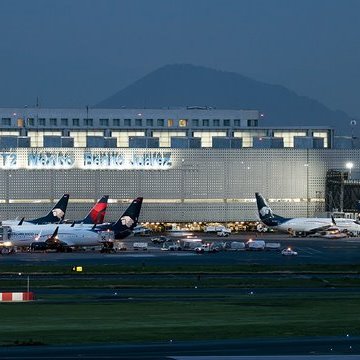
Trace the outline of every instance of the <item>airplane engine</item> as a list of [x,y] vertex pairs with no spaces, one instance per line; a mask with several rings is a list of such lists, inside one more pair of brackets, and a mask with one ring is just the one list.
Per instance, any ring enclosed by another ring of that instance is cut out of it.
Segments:
[[48,249],[48,247],[46,243],[47,242],[33,242],[30,246],[30,250],[33,251],[40,250],[44,251]]

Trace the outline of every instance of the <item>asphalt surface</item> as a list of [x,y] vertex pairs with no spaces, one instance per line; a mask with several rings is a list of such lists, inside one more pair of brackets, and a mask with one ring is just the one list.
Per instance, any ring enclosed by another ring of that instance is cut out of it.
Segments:
[[[0,256],[0,263],[7,264],[25,263],[29,262],[33,264],[64,264],[75,265],[98,264],[117,264],[145,266],[150,265],[158,266],[175,265],[198,265],[255,264],[272,265],[305,264],[360,264],[360,238],[331,239],[315,238],[290,238],[283,235],[267,234],[261,236],[257,234],[234,234],[224,240],[227,241],[245,241],[251,238],[268,242],[279,242],[282,249],[289,247],[298,252],[298,256],[282,256],[278,251],[224,251],[213,253],[196,254],[190,251],[160,251],[160,245],[152,245],[150,238],[132,237],[124,242],[129,250],[111,254],[103,254],[97,251],[62,253],[45,253],[41,252],[31,253],[18,253]],[[131,250],[134,241],[149,242],[149,250]],[[224,241],[213,235],[206,235],[206,241]]]
[[[286,359],[300,360],[315,359],[319,360],[360,359],[360,337],[342,337],[298,338],[262,339],[226,340],[177,342],[170,339],[165,343],[152,343],[123,345],[119,344],[104,345],[62,346],[31,346],[8,348],[0,348],[0,359],[6,359],[123,359],[172,359],[185,360],[222,359],[249,359],[249,355],[254,359]],[[298,355],[303,355],[300,359]],[[247,356],[243,358],[239,356]]]

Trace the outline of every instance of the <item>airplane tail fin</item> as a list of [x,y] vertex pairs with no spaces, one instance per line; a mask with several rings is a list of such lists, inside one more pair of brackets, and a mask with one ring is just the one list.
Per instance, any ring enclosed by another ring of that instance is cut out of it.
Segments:
[[85,218],[81,221],[79,222],[86,224],[102,224],[104,221],[104,219],[106,212],[108,201],[109,195],[104,195],[92,208]]
[[64,194],[50,211],[46,216],[35,219],[28,221],[34,224],[58,223],[61,222],[64,218],[69,198],[69,194]]
[[255,193],[258,211],[259,219],[260,217],[261,222],[268,226],[276,226],[285,222],[289,220],[289,218],[285,218],[280,216],[273,213],[270,207],[264,198],[260,193]]
[[257,203],[258,213],[261,221],[265,221],[274,218],[274,215],[271,209],[264,198],[260,193],[255,193],[256,201]]
[[137,225],[143,199],[142,197],[137,197],[139,198],[134,199],[130,205],[125,211],[122,215],[117,222],[112,225],[111,229],[114,233],[116,239],[120,239],[130,235],[132,231],[135,227]]

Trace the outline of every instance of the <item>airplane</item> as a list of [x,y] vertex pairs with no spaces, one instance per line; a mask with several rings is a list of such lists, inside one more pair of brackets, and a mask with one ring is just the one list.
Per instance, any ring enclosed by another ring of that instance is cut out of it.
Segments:
[[69,194],[64,194],[50,211],[44,216],[36,219],[28,220],[24,221],[24,217],[20,221],[14,220],[6,220],[2,221],[2,225],[6,225],[9,226],[13,225],[32,224],[51,224],[60,223],[64,218],[66,211],[68,203],[69,198]]
[[334,227],[333,219],[329,218],[285,218],[278,215],[274,214],[269,206],[266,201],[260,193],[255,193],[256,200],[257,204],[258,212],[261,222],[268,227],[271,228],[296,235],[300,234],[304,236],[329,229],[329,228]]
[[116,222],[112,223],[76,226],[65,224],[58,224],[54,229],[54,224],[13,226],[9,227],[8,235],[8,239],[12,247],[16,246],[25,247],[42,250],[53,249],[60,251],[71,251],[71,247],[94,246],[102,245],[105,250],[112,250],[114,240],[121,239],[131,234],[133,229],[137,224],[141,208],[143,197],[138,197],[132,201],[130,205]]

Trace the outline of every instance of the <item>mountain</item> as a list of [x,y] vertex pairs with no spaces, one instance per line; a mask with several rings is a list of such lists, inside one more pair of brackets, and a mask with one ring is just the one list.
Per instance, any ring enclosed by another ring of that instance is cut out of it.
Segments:
[[351,118],[344,112],[331,110],[321,103],[305,96],[299,96],[294,92],[282,86],[269,84],[254,80],[236,73],[221,71],[203,67],[185,64],[165,65],[152,72],[99,103],[94,107],[107,108],[156,108],[194,106],[209,106],[220,109],[257,109],[265,114],[262,126],[299,126],[303,125],[322,126],[330,126],[335,128],[337,134],[351,134],[350,124]]

